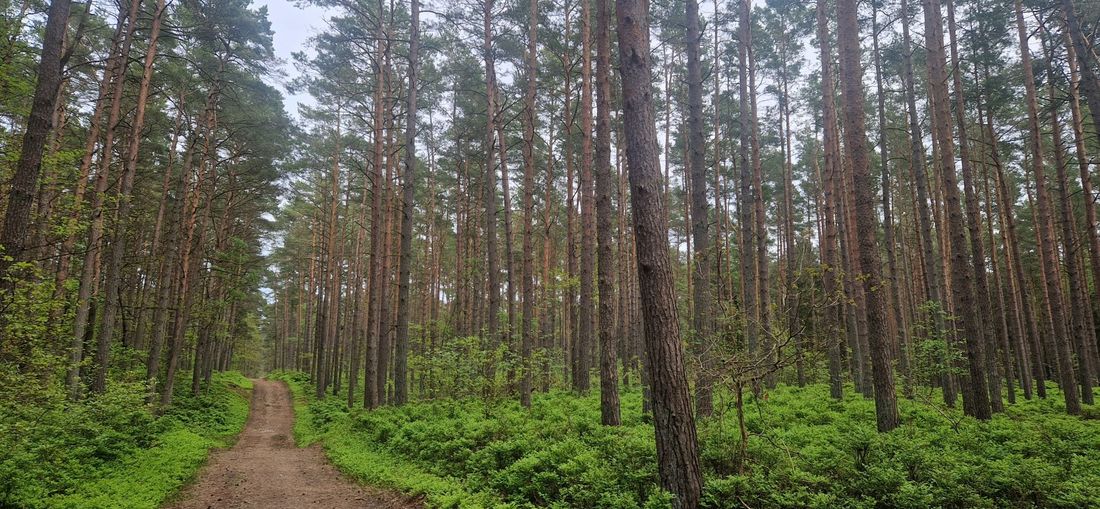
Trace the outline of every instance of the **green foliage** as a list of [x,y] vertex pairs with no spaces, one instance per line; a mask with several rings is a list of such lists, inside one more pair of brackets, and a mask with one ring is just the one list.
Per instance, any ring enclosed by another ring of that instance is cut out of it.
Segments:
[[[986,424],[962,416],[958,411],[907,400],[899,402],[904,426],[888,434],[874,431],[874,403],[855,393],[840,402],[829,399],[827,385],[799,388],[782,386],[760,397],[746,395],[746,425],[750,438],[741,457],[740,431],[727,394],[719,394],[716,416],[700,424],[699,435],[705,480],[703,507],[716,509],[757,508],[1086,507],[1100,505],[1100,428],[1094,419],[1066,416],[1056,394],[1046,400],[1022,401]],[[399,407],[348,411],[340,398],[312,402],[305,374],[282,373],[299,398],[299,444],[321,440],[330,458],[344,471],[363,481],[424,495],[431,506],[606,508],[670,507],[670,498],[658,488],[653,428],[640,414],[641,398],[637,390],[623,393],[623,427],[600,427],[598,394],[580,397],[562,391],[536,395],[529,411],[512,401],[485,402],[479,399],[426,401]]]
[[948,342],[947,332],[942,325],[954,319],[942,307],[941,302],[929,301],[921,305],[917,316],[923,317],[915,323],[913,329],[913,357],[911,375],[915,383],[928,388],[934,387],[945,375],[959,375],[964,372],[960,367],[964,362],[963,352],[958,348],[952,347]]
[[[874,404],[855,393],[840,402],[830,400],[825,385],[804,388],[780,387],[763,400],[748,396],[746,425],[751,432],[742,473],[731,463],[707,465],[706,507],[725,508],[742,507],[739,498],[755,508],[818,507],[1080,507],[1100,504],[1100,496],[1087,487],[1098,480],[1100,429],[1094,422],[1066,415],[1055,399],[1022,402],[987,423],[960,417],[957,410],[946,411],[907,399],[899,402],[903,426],[885,435],[874,431]],[[718,442],[737,436],[736,422],[707,421],[700,432],[704,454]]]
[[329,459],[346,474],[368,484],[395,489],[411,495],[422,496],[432,506],[450,508],[480,508],[500,505],[500,500],[490,494],[469,491],[460,480],[449,475],[437,475],[406,459],[363,441],[360,435],[352,430],[352,421],[342,399],[330,398],[320,401],[313,399],[314,390],[305,373],[291,371],[279,371],[269,374],[268,379],[285,381],[293,394],[295,411],[294,438],[299,447],[322,441]]
[[0,501],[0,507],[100,508],[104,507],[155,508],[191,478],[204,461],[210,448],[224,445],[242,429],[248,414],[246,391],[252,385],[238,373],[217,373],[209,389],[198,396],[192,395],[181,382],[173,406],[156,418],[144,401],[147,390],[141,383],[110,383],[106,392],[77,403],[67,402],[60,390],[34,405],[4,405],[0,413]]

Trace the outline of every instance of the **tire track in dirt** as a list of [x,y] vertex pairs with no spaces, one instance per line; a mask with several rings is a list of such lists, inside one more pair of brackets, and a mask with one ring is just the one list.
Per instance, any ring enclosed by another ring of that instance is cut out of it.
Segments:
[[214,451],[197,478],[167,509],[267,508],[392,509],[423,507],[406,497],[359,485],[344,476],[330,464],[319,446],[300,448],[295,446],[292,436],[294,418],[291,393],[284,383],[255,379],[249,418],[236,444],[229,450]]

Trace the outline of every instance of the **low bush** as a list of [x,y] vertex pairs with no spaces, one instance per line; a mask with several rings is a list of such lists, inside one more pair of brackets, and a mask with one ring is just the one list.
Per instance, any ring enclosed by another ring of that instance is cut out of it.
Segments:
[[191,394],[187,383],[178,383],[173,405],[157,418],[145,403],[146,389],[142,384],[112,383],[106,392],[75,404],[67,402],[62,395],[36,402],[33,406],[5,405],[0,414],[0,507],[41,508],[157,508],[192,477],[205,460],[210,448],[225,445],[242,429],[248,414],[247,390],[252,385],[239,373],[217,373],[210,387],[197,396]]
[[[742,455],[736,415],[728,394],[718,397],[716,416],[698,425],[705,482],[702,507],[717,509],[752,508],[1100,507],[1100,423],[1087,417],[1096,413],[1090,406],[1084,418],[1065,415],[1055,388],[1047,400],[1022,401],[987,423],[963,417],[958,410],[907,400],[899,402],[903,425],[892,433],[876,433],[873,402],[855,394],[834,402],[823,385],[800,388],[781,386],[760,396],[745,394],[745,417],[749,438]],[[313,402],[306,378],[299,374],[283,374],[299,396],[299,439],[322,441],[329,456],[341,469],[365,481],[424,495],[431,505],[441,507],[668,508],[669,496],[658,489],[653,426],[641,416],[641,394],[629,389],[622,396],[623,426],[600,427],[598,393],[581,398],[563,391],[537,395],[530,410],[511,400],[487,404],[475,399],[428,401],[370,411],[348,411],[342,397]]]

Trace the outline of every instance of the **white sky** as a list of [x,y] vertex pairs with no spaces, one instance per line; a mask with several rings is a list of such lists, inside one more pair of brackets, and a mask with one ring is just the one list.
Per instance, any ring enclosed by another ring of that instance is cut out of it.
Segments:
[[[255,6],[267,6],[274,35],[274,46],[277,57],[282,61],[282,70],[286,80],[297,75],[291,56],[293,52],[307,49],[307,41],[314,34],[325,28],[325,11],[317,6],[293,0],[254,0]],[[286,97],[286,110],[292,117],[297,117],[299,103],[312,104],[312,98],[307,94],[290,95],[285,89],[285,81],[281,80],[277,85]]]

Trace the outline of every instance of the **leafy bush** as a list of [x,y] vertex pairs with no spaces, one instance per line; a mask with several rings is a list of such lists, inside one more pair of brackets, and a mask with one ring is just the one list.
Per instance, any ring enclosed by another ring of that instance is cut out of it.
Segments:
[[[962,416],[959,411],[907,400],[899,401],[904,426],[884,435],[874,431],[874,403],[851,391],[843,401],[830,400],[827,385],[800,388],[781,386],[760,397],[746,395],[745,420],[750,436],[741,459],[740,432],[726,394],[718,394],[716,416],[700,424],[699,434],[705,479],[702,507],[715,509],[760,508],[1100,507],[1100,425],[1091,419],[1067,416],[1054,387],[1048,400],[1022,401],[985,424]],[[340,397],[317,402],[303,396],[312,392],[302,374],[283,374],[300,397],[299,420],[307,424],[298,439],[322,440],[329,456],[341,469],[362,480],[425,496],[431,505],[441,507],[530,507],[607,508],[670,507],[668,495],[658,488],[653,428],[641,415],[641,394],[634,389],[622,394],[624,426],[612,428],[600,426],[598,393],[581,398],[563,391],[536,395],[530,410],[513,401],[438,400],[350,413]]]
[[225,444],[242,429],[248,414],[248,402],[244,392],[246,379],[238,373],[218,373],[208,390],[197,396],[192,395],[187,384],[180,384],[172,405],[161,417],[155,417],[144,401],[147,391],[143,384],[116,382],[108,385],[108,391],[77,403],[69,403],[60,392],[33,405],[5,405],[0,411],[0,498],[0,507],[26,507],[90,508],[111,507],[155,508],[189,479],[203,463],[210,448]]

